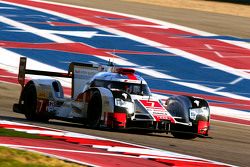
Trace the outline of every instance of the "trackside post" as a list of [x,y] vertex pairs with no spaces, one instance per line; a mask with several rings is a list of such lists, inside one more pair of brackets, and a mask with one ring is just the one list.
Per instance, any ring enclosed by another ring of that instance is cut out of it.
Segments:
[[25,57],[21,57],[20,59],[19,68],[18,81],[19,83],[22,87],[23,90],[25,83],[25,74],[26,66],[27,58]]

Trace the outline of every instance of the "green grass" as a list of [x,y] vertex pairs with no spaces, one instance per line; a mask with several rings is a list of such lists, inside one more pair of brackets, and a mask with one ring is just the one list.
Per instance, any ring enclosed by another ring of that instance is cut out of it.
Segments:
[[20,150],[4,147],[0,147],[0,167],[80,167],[80,165],[73,163],[68,162],[54,158],[51,158],[47,156],[44,156],[40,154],[26,151]]
[[[0,167],[80,167],[80,165],[74,163],[68,162],[54,158],[51,158],[47,156],[40,154],[27,151],[9,148],[7,147],[1,147],[0,145]],[[0,136],[13,137],[18,137],[35,139],[39,139],[54,140],[53,138],[49,137],[45,137],[34,134],[30,134],[23,132],[19,132],[14,130],[8,129],[0,128]]]
[[53,140],[53,138],[44,136],[40,136],[35,134],[30,134],[23,132],[19,132],[14,130],[8,129],[0,128],[0,136],[15,137],[29,138],[34,139],[40,139]]

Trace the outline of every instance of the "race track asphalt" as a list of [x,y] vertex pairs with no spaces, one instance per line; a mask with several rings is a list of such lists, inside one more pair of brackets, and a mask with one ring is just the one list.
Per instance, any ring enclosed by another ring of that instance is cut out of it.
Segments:
[[20,86],[18,85],[3,83],[0,82],[0,120],[6,120],[29,124],[37,125],[52,128],[98,136],[141,145],[151,147],[162,149],[175,152],[180,153],[186,154],[217,161],[231,164],[239,166],[243,166],[247,167],[250,163],[250,159],[246,157],[250,157],[250,127],[234,124],[220,122],[214,121],[211,122],[211,128],[209,138],[197,138],[193,140],[186,140],[173,138],[170,134],[144,133],[139,133],[135,131],[121,132],[123,131],[114,131],[96,130],[84,128],[81,124],[70,123],[56,120],[51,120],[47,123],[35,122],[27,121],[23,115],[12,112],[12,105],[18,101]]
[[[250,162],[250,127],[234,124],[212,121],[211,123],[210,138],[199,138],[192,140],[188,140],[174,139],[171,135],[161,134],[138,134],[134,132],[111,132],[99,130],[93,130],[84,128],[82,125],[53,120],[48,123],[42,123],[30,122],[25,119],[23,115],[17,114],[12,112],[12,104],[18,100],[20,88],[21,87],[14,84],[0,83],[0,119],[9,120],[44,126],[53,128],[99,136],[142,145],[191,155],[227,163],[239,166],[249,166]],[[133,3],[124,2],[117,0],[94,0],[88,1],[78,0],[74,0],[69,3],[90,7],[116,11],[154,18],[170,22],[179,24],[222,35],[231,35],[246,38],[250,38],[250,19],[246,18],[202,12],[189,10],[168,8],[156,6]],[[70,2],[66,0],[56,0],[62,2]]]

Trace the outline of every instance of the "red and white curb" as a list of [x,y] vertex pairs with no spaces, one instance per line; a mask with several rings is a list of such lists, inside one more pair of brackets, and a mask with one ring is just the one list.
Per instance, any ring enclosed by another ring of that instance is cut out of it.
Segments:
[[52,155],[62,159],[68,160],[82,164],[93,166],[139,166],[137,167],[146,166],[206,166],[210,167],[233,166],[231,165],[209,160],[187,155],[172,152],[128,143],[115,140],[83,134],[59,130],[37,126],[29,125],[15,122],[0,120],[0,128],[12,129],[18,131],[44,136],[48,136],[59,140],[32,139],[13,137],[0,137],[0,146],[5,146],[9,147],[34,151],[48,155]]

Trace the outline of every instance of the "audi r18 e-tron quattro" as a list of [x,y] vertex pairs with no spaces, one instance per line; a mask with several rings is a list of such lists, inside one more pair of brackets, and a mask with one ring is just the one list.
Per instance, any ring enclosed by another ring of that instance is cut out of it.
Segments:
[[[20,60],[18,80],[22,87],[19,102],[13,106],[14,112],[23,113],[28,120],[43,121],[47,121],[50,119],[58,119],[76,122],[80,122],[91,128],[112,128],[117,129],[142,128],[159,132],[170,132],[174,137],[181,138],[194,138],[197,136],[207,136],[210,124],[210,112],[208,102],[202,98],[187,96],[172,96],[164,100],[152,95],[146,81],[140,76],[136,74],[134,69],[117,67],[111,64],[107,65],[99,65],[83,63],[78,63],[72,62],[69,66],[68,73],[64,73],[26,69],[26,58],[22,57]],[[71,97],[65,97],[62,85],[57,79],[33,79],[26,81],[25,74],[50,76],[71,78],[72,87],[71,88]]]

